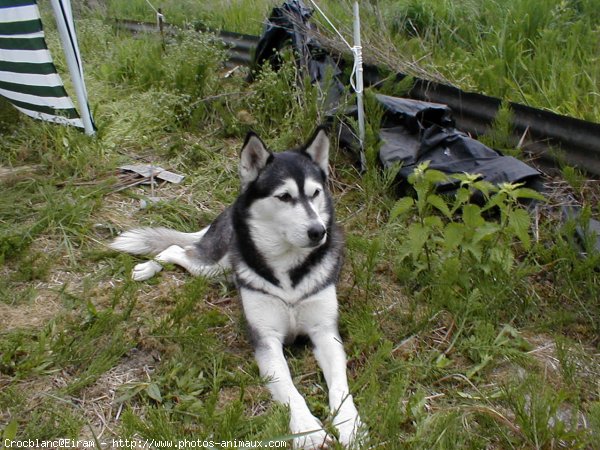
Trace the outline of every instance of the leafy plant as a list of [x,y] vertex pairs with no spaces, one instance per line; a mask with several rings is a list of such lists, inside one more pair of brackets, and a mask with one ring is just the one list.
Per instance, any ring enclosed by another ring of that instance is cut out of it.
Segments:
[[[428,169],[428,164],[424,163],[417,167],[408,181],[415,191],[415,197],[402,197],[391,210],[388,224],[398,241],[396,248],[396,270],[399,277],[416,289],[420,289],[436,310],[447,310],[453,316],[458,328],[451,344],[445,352],[450,352],[461,335],[467,339],[458,348],[475,364],[465,372],[471,378],[496,358],[519,354],[512,351],[525,344],[516,334],[506,332],[514,328],[506,326],[502,331],[497,331],[497,322],[511,320],[504,309],[508,303],[514,303],[513,290],[518,289],[515,278],[518,262],[517,256],[519,248],[527,249],[531,247],[529,214],[519,202],[523,200],[545,200],[540,194],[522,186],[506,183],[496,187],[474,175],[460,174],[449,176],[439,171]],[[444,197],[436,192],[436,185],[455,181],[456,189],[453,195]],[[481,206],[471,202],[474,197],[481,199]]]
[[[394,223],[396,219],[414,214],[414,220],[410,221],[398,255],[398,263],[408,259],[418,274],[425,270],[438,273],[441,284],[451,288],[471,289],[478,276],[501,272],[509,275],[515,264],[514,243],[518,242],[526,249],[530,247],[529,227],[530,215],[518,202],[523,199],[544,200],[543,196],[533,190],[517,185],[505,183],[497,187],[478,179],[477,175],[462,174],[449,176],[436,170],[428,170],[428,164],[424,163],[417,167],[408,180],[415,190],[416,198],[404,197],[395,204],[390,213],[389,223]],[[452,179],[460,183],[453,199],[446,199],[435,192],[437,183],[446,183]],[[481,194],[484,202],[482,207],[470,202],[476,193]],[[499,220],[485,218],[489,215],[499,215]]]

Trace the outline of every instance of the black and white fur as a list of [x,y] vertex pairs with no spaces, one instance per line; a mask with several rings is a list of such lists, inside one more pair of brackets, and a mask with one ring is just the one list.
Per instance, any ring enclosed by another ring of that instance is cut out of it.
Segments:
[[274,399],[290,407],[290,432],[303,435],[295,438],[294,447],[307,449],[324,448],[331,440],[318,419],[312,415],[304,399],[293,384],[282,346],[294,340],[299,335],[307,335],[313,343],[315,356],[324,374],[329,390],[329,403],[341,443],[347,446],[356,443],[362,424],[348,387],[346,372],[346,358],[338,330],[338,308],[335,285],[342,263],[343,239],[335,220],[332,200],[327,187],[329,148],[330,144],[324,128],[319,128],[305,146],[279,153],[270,152],[256,134],[249,133],[241,151],[239,171],[242,188],[238,199],[209,226],[196,233],[183,233],[161,228],[143,228],[122,233],[110,246],[115,249],[135,254],[156,254],[153,260],[135,266],[132,276],[136,280],[148,279],[162,269],[161,263],[175,263],[195,275],[215,275],[226,270],[231,270],[240,293],[244,312],[254,343],[260,374],[268,380],[268,386]]

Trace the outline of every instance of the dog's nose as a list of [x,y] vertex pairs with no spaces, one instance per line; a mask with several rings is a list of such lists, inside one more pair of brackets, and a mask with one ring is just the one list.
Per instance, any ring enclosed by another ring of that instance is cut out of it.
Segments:
[[307,234],[311,242],[316,243],[320,242],[324,236],[326,232],[326,230],[324,226],[320,224],[316,224],[309,227],[307,231]]

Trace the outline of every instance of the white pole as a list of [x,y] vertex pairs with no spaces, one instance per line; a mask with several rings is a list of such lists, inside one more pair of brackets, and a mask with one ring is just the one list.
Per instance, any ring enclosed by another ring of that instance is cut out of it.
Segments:
[[363,76],[362,55],[362,51],[360,29],[360,24],[359,5],[357,1],[354,4],[354,25],[353,29],[354,33],[354,46],[355,68],[355,74],[356,78],[355,89],[357,100],[358,123],[359,129],[360,152],[361,166],[364,171],[366,168],[366,161],[364,152],[365,134],[365,124],[363,98]]
[[78,55],[79,51],[77,44],[73,22],[70,0],[51,0],[62,46],[64,52],[70,75],[78,101],[80,113],[86,134],[91,135],[95,134],[94,128],[90,112],[88,107],[87,96],[83,75],[83,70],[80,66]]

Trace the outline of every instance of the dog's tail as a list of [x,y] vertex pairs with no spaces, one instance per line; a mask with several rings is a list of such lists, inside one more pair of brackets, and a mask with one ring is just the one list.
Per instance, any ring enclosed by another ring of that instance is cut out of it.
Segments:
[[208,227],[198,232],[192,233],[181,232],[162,227],[153,228],[147,227],[127,231],[121,234],[109,245],[112,249],[136,255],[154,255],[166,249],[172,245],[177,245],[184,247],[198,242],[204,235],[208,229]]

